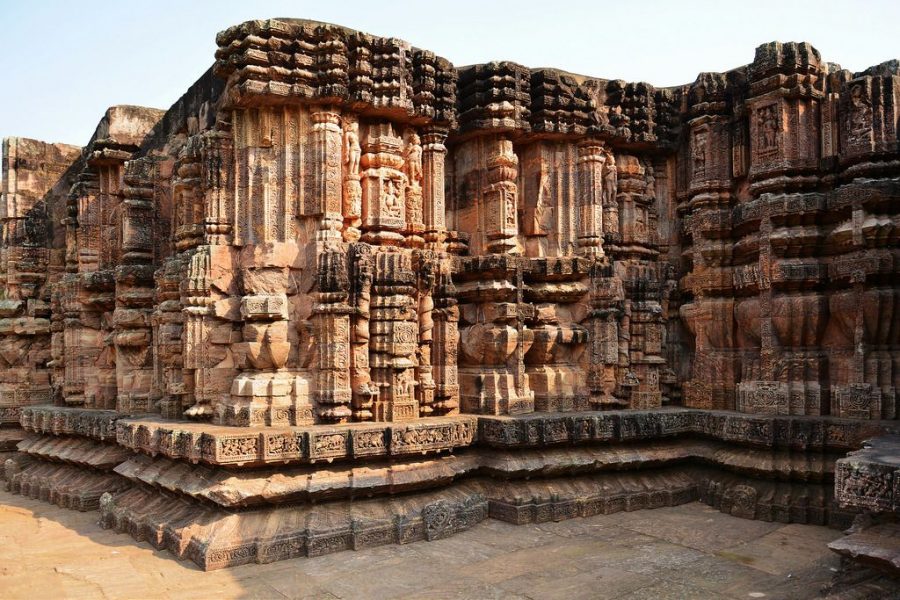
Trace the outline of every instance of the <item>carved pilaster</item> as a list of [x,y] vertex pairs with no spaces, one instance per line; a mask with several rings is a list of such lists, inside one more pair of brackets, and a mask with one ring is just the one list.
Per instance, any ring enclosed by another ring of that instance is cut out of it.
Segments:
[[434,408],[435,414],[455,414],[459,412],[460,394],[458,375],[459,335],[459,307],[457,306],[456,289],[452,282],[450,261],[445,259],[440,264],[434,296],[434,306],[433,317],[435,322],[433,335],[432,356],[433,374],[436,386]]
[[603,151],[601,142],[594,140],[587,140],[579,145],[577,173],[578,223],[578,252],[583,255],[599,257],[603,256],[602,240],[603,230],[602,222],[603,204],[603,171],[607,158]]
[[511,141],[504,138],[499,138],[490,144],[492,151],[487,160],[487,184],[482,191],[482,206],[487,250],[492,253],[519,253],[517,240],[518,230],[517,196],[518,192],[516,181],[518,165],[518,160]]
[[204,198],[204,240],[206,244],[219,245],[231,243],[233,228],[232,216],[234,212],[234,196],[233,169],[234,159],[231,132],[214,130],[206,133],[203,137],[201,186]]
[[416,392],[419,405],[420,416],[428,416],[434,412],[435,392],[436,386],[433,375],[432,356],[435,323],[434,318],[434,304],[433,292],[439,273],[440,266],[438,257],[432,252],[425,251],[419,253],[415,256],[417,267],[416,271],[418,275],[417,287],[418,295],[417,311],[418,323],[418,348],[416,353],[417,361],[416,373],[417,387]]
[[404,160],[404,172],[406,176],[405,205],[406,235],[405,246],[415,248],[423,247],[425,241],[422,235],[425,229],[423,210],[423,151],[419,135],[412,129],[408,129],[405,135]]
[[112,314],[116,360],[117,410],[127,413],[151,412],[156,408],[151,404],[152,370],[152,333],[150,319],[154,297],[153,267],[155,231],[154,206],[154,188],[157,171],[156,161],[148,156],[125,164],[121,217],[122,246],[121,263],[116,270],[116,307]]
[[619,217],[619,207],[617,198],[618,184],[618,170],[613,153],[608,149],[604,151],[605,158],[601,198],[602,204],[602,227],[604,238],[617,244],[621,241]]
[[79,177],[80,181],[73,186],[72,194],[76,205],[78,271],[83,272],[93,271],[99,268],[100,260],[100,237],[101,233],[100,218],[100,189],[99,180],[95,173],[84,173]]
[[314,193],[317,206],[316,213],[321,214],[320,230],[339,232],[343,224],[342,207],[343,203],[341,159],[342,155],[343,135],[340,112],[333,109],[312,111],[313,125],[312,129],[314,162]]
[[201,177],[204,167],[201,154],[203,139],[195,135],[186,144],[174,166],[173,189],[175,249],[179,251],[185,251],[195,247],[203,242],[205,233],[204,196]]
[[354,421],[368,421],[373,419],[374,404],[378,395],[378,387],[372,382],[369,355],[372,287],[375,273],[375,260],[373,247],[363,243],[351,244],[349,254],[352,271],[351,282],[351,306],[353,310],[351,320],[352,328],[350,341],[351,347],[350,363],[353,399],[352,406]]
[[447,136],[446,128],[432,127],[424,131],[422,151],[423,177],[423,203],[425,234],[426,241],[430,244],[441,244],[446,228],[445,173],[445,161],[448,150],[444,144]]
[[313,313],[313,326],[316,337],[315,362],[315,393],[317,413],[323,421],[337,423],[348,421],[352,415],[351,404],[352,398],[350,364],[351,349],[350,314],[352,310],[348,303],[350,285],[347,272],[346,255],[336,251],[328,251],[320,255],[316,285],[316,303]]
[[184,328],[183,334],[184,404],[191,404],[185,412],[186,416],[194,418],[210,418],[213,414],[213,400],[204,394],[207,362],[206,358],[209,345],[209,308],[211,304],[209,277],[211,269],[211,258],[208,247],[202,246],[193,253],[189,255],[187,273],[181,288],[181,303],[183,307]]
[[376,268],[372,302],[370,358],[373,381],[379,388],[379,394],[375,404],[375,421],[401,421],[414,419],[419,416],[419,403],[415,392],[419,326],[416,313],[416,276],[412,269],[411,256],[407,253],[391,250],[376,253]]

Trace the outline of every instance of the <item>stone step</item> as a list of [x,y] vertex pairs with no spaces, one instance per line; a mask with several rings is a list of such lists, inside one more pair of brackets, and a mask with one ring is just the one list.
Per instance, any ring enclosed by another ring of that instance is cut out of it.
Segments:
[[900,523],[891,522],[876,525],[846,536],[830,543],[829,548],[841,555],[850,558],[859,563],[879,569],[895,577],[900,577]]

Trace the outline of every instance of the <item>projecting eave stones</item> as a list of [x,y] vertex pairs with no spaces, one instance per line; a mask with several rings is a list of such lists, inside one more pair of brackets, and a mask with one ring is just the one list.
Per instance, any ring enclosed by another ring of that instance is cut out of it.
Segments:
[[402,122],[453,125],[455,116],[456,72],[450,62],[427,51],[415,48],[403,40],[370,35],[333,25],[313,21],[272,19],[264,21],[250,21],[223,31],[216,37],[220,48],[216,53],[215,73],[227,81],[225,105],[234,107],[303,104],[334,105],[352,109],[364,116],[380,116]]

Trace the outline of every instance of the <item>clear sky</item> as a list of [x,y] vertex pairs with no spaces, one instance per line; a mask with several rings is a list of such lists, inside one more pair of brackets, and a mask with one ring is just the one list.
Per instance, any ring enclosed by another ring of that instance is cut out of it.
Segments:
[[261,1],[239,0],[0,0],[0,20],[3,60],[0,69],[0,138],[13,135],[85,145],[106,108],[119,103],[167,108],[214,62],[215,33],[244,20],[282,16],[323,20],[376,34],[401,38],[461,65],[507,59],[532,67],[554,67],[586,75],[649,82],[661,87],[692,82],[699,71],[721,71],[751,62],[757,45],[774,40],[811,42],[826,60],[856,71],[900,55],[900,0],[739,1],[539,0],[443,0],[439,2],[372,0]]

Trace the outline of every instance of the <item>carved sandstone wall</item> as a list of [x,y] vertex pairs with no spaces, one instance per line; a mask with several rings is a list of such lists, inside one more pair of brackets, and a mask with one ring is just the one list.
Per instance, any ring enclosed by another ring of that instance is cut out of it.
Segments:
[[685,386],[685,405],[770,414],[833,415],[855,418],[896,418],[898,317],[894,312],[898,250],[897,107],[900,81],[895,63],[882,65],[854,75],[822,60],[810,45],[770,43],[758,48],[755,61],[746,68],[723,74],[702,74],[688,91],[687,142],[681,151],[678,210],[682,218],[683,303],[679,312],[694,337],[692,370]]
[[[693,84],[664,89],[500,62],[462,68],[408,43],[314,22],[284,19],[248,22],[219,33],[215,64],[168,111],[113,106],[83,150],[14,138],[4,144],[0,330],[0,415],[33,433],[7,465],[11,488],[87,508],[104,507],[104,521],[212,567],[286,556],[355,547],[355,532],[325,537],[293,522],[279,503],[438,488],[462,477],[481,477],[450,505],[434,490],[414,510],[391,505],[394,526],[373,525],[369,541],[433,538],[485,518],[488,509],[521,522],[520,489],[490,481],[600,471],[610,464],[591,444],[645,443],[632,467],[661,471],[611,483],[600,475],[580,483],[554,483],[572,495],[559,514],[577,514],[599,486],[619,494],[601,501],[611,510],[701,498],[741,515],[841,523],[848,517],[832,504],[833,461],[869,434],[892,429],[900,369],[898,290],[900,68],[892,61],[854,75],[826,62],[806,43],[764,44],[751,64],[723,73],[702,73]],[[260,526],[257,546],[229,533],[231,510],[254,507],[241,515],[249,532]],[[779,451],[778,461],[750,466],[745,457],[759,444]],[[479,449],[447,460],[413,456],[475,446]],[[664,452],[649,447],[657,437],[686,437]],[[185,499],[183,516],[172,517],[168,493]],[[346,479],[361,460],[369,478]],[[825,456],[812,467],[803,462],[808,451]],[[277,479],[280,492],[253,495]],[[7,427],[4,436],[21,440],[22,429]],[[203,520],[202,533],[183,527]]]

